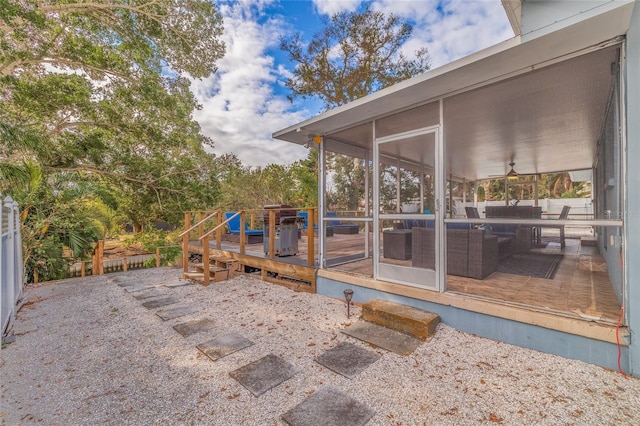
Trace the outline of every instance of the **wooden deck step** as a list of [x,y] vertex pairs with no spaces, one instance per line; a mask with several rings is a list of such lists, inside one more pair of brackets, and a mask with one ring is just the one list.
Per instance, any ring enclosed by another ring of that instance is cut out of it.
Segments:
[[422,340],[432,337],[435,333],[437,324],[441,321],[438,315],[409,306],[399,304],[383,300],[373,300],[362,305],[362,315],[364,320],[413,336]]
[[210,259],[216,266],[232,271],[237,271],[239,267],[239,262],[235,259],[230,257],[222,256],[211,256]]
[[[223,267],[215,265],[209,265],[209,271],[213,273],[217,272],[226,271],[227,269]],[[195,263],[190,265],[192,266],[198,270],[198,272],[203,272],[205,267],[204,263]]]
[[[217,266],[213,265],[209,265],[210,277],[210,281],[217,282],[223,281],[228,279],[230,270],[224,267]],[[205,263],[195,263],[189,265],[192,266],[197,270],[194,272],[188,272],[183,275],[187,278],[200,282],[204,282],[204,273]]]
[[203,282],[204,278],[204,273],[200,272],[187,272],[183,274],[185,278],[201,282]]

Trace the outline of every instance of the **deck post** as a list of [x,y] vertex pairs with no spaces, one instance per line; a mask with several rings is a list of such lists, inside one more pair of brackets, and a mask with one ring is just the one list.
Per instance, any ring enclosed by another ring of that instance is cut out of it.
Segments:
[[98,263],[97,258],[98,260],[97,253],[97,244],[92,255],[92,271],[91,269],[92,276],[97,275],[98,275]]
[[243,254],[245,253],[246,238],[245,225],[245,211],[241,209],[240,216],[240,253]]
[[[216,247],[219,251],[221,248],[221,242],[222,228],[218,228],[216,231]],[[216,227],[224,221],[222,212],[218,210],[217,214],[217,218]]]
[[307,248],[308,252],[307,259],[307,266],[313,266],[315,257],[314,248],[314,237],[315,215],[316,209],[310,208],[307,212],[308,221],[307,226],[307,243],[308,247]]
[[270,209],[268,213],[269,213],[269,259],[274,259],[275,255],[275,209]]
[[[126,256],[124,256],[123,259],[123,272],[127,272],[128,270],[128,261]],[[84,274],[83,275],[84,277]]]
[[[183,263],[183,278],[185,278],[185,275],[188,271],[188,253],[189,235],[188,233],[183,236],[182,265]],[[191,216],[190,212],[185,212],[185,226],[184,231],[188,230],[191,226],[190,221]]]
[[97,254],[98,260],[98,275],[103,275],[104,273],[104,262],[103,258],[104,244],[104,240],[100,240],[99,242],[98,240],[98,250]]
[[209,238],[207,235],[203,240],[203,254],[202,258],[203,266],[203,274],[204,272],[203,282],[204,286],[208,286],[210,282],[210,268],[209,261],[210,255]]
[[[201,223],[200,224],[198,228],[198,237],[202,236],[204,231],[204,225],[205,224]],[[204,218],[204,216],[205,212],[201,211],[200,210],[198,217],[199,218],[198,221],[201,222]]]
[[160,249],[158,246],[156,249],[155,259],[156,261],[156,267],[160,267],[161,266]]
[[81,277],[85,277],[85,262],[83,261],[81,261]]

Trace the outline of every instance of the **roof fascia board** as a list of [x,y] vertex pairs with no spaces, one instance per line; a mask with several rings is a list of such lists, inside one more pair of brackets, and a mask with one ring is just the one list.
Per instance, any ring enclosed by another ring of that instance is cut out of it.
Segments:
[[[630,21],[633,7],[637,0],[617,0],[599,3],[597,2],[576,2],[575,4],[584,3],[588,5],[593,4],[595,7],[588,8],[568,17],[561,19],[527,32],[521,34],[523,43],[527,41],[531,40],[580,23],[591,19],[598,16],[614,12],[618,14],[621,21],[626,21],[625,25],[628,29]],[[527,2],[527,4],[536,5],[536,2]],[[562,5],[564,2],[556,2],[555,5]],[[526,10],[524,19],[527,19]],[[569,2],[565,4],[572,5]]]
[[516,36],[521,35],[522,0],[501,0],[502,5],[504,9],[513,31]]

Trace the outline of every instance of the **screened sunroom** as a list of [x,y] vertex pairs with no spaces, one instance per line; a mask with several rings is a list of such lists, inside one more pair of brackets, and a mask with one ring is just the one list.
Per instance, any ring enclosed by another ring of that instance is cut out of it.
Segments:
[[[316,143],[319,151],[319,215],[318,292],[338,297],[345,287],[351,287],[363,302],[375,297],[399,300],[436,311],[453,324],[467,318],[481,324],[473,314],[482,315],[486,323],[465,328],[483,335],[482,328],[496,327],[495,317],[613,344],[626,330],[620,314],[625,295],[623,223],[625,153],[622,75],[626,48],[621,25],[611,25],[612,16],[603,15],[599,26],[590,20],[522,43],[516,38],[274,133],[275,138],[303,145]],[[327,160],[329,154],[351,157],[354,167],[363,169],[358,209],[336,212],[325,197],[333,181]],[[542,177],[552,174],[566,175],[590,188],[584,196],[569,200],[540,198]],[[506,198],[490,202],[479,197],[487,181],[501,182]],[[520,326],[514,325],[501,338],[518,343]],[[582,351],[579,344],[564,351]],[[614,330],[620,319],[624,327]]]

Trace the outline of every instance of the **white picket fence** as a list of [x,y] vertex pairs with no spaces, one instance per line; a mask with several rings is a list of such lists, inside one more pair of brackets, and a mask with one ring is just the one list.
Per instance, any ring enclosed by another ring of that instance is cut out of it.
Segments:
[[6,197],[3,201],[0,194],[1,213],[0,218],[1,239],[0,250],[0,314],[1,326],[0,331],[4,334],[9,324],[15,317],[16,304],[22,294],[24,280],[22,252],[22,246],[18,205],[19,204],[10,197]]
[[[556,219],[565,205],[571,207],[569,214],[569,218],[574,219],[594,219],[594,213],[593,204],[590,198],[572,198],[550,199],[547,198],[538,200],[538,206],[542,207],[542,212]],[[461,201],[455,201],[455,217],[460,218],[466,217],[465,212],[465,206],[471,207],[475,206],[472,200],[467,200],[466,205]],[[477,206],[480,216],[484,218],[485,206],[505,206],[505,201],[488,201],[486,202],[478,202]],[[534,200],[523,200],[518,203],[519,206],[534,206]]]

